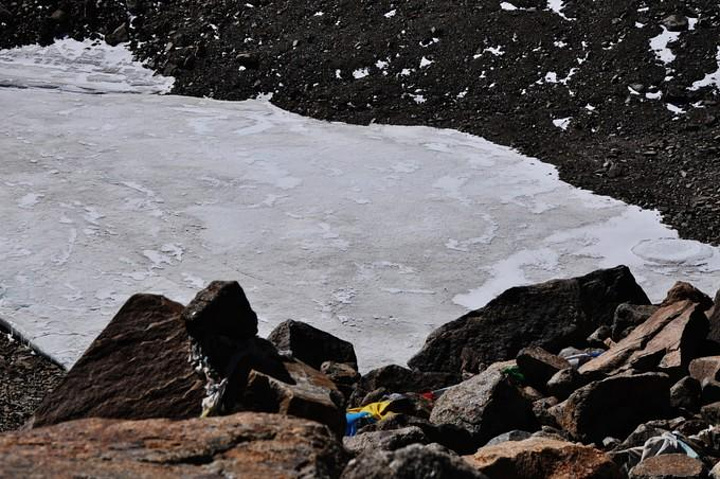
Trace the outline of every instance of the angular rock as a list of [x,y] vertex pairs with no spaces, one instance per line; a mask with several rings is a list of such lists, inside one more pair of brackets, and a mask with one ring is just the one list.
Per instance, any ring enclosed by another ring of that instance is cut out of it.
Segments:
[[579,372],[585,374],[593,374],[597,373],[614,374],[631,369],[645,371],[657,369],[675,374],[683,372],[700,351],[708,330],[708,321],[701,307],[697,304],[686,300],[682,300],[661,308],[644,323],[636,328],[627,336],[603,354],[580,367]]
[[324,373],[336,386],[343,394],[346,399],[349,399],[355,387],[355,384],[360,380],[361,376],[352,365],[344,363],[339,363],[331,361],[326,361],[321,366],[320,371]]
[[537,346],[531,346],[521,350],[516,359],[518,367],[528,383],[537,388],[544,390],[549,379],[559,371],[571,367],[567,360],[552,354]]
[[391,430],[382,430],[363,433],[355,436],[343,438],[343,446],[350,452],[355,455],[365,452],[380,451],[392,451],[413,444],[428,444],[428,439],[421,428],[415,426],[408,427]]
[[610,340],[612,334],[612,330],[611,326],[607,325],[602,325],[589,336],[586,341],[590,346],[597,347],[607,347]]
[[501,371],[490,369],[448,390],[437,400],[429,421],[435,424],[453,424],[467,430],[471,435],[473,445],[479,446],[501,433],[516,429],[533,431],[539,428],[530,404],[523,396],[508,376]]
[[689,411],[697,411],[700,405],[700,400],[702,389],[700,383],[695,379],[689,376],[686,376],[674,384],[670,390],[670,402],[672,407],[678,409],[683,409]]
[[357,371],[357,360],[354,348],[350,342],[343,340],[303,322],[291,320],[287,320],[278,325],[270,334],[267,339],[282,353],[289,353],[295,358],[306,363],[312,367],[319,370],[325,361],[331,361],[353,365]]
[[659,309],[659,306],[653,305],[639,305],[627,303],[619,304],[615,311],[613,321],[611,328],[611,339],[616,342],[624,338],[631,333],[633,329],[646,321]]
[[666,17],[662,20],[662,24],[671,32],[679,32],[687,30],[689,27],[689,22],[687,16],[677,14],[673,14]]
[[446,479],[487,479],[489,478],[472,467],[460,458],[446,453],[433,446],[410,445],[410,446],[394,451],[367,452],[350,461],[342,474],[341,479],[398,479],[421,478]]
[[127,23],[123,23],[116,28],[113,32],[105,36],[105,40],[108,45],[113,46],[129,41],[130,38],[129,35]]
[[720,424],[720,401],[702,406],[700,411],[703,418],[704,419],[711,424],[716,425]]
[[550,410],[550,409],[559,403],[558,398],[551,396],[552,397],[543,398],[533,402],[532,405],[533,412],[538,422],[543,426],[548,426],[554,428],[558,426],[557,420]]
[[366,395],[373,391],[383,388],[385,393],[427,392],[451,386],[460,382],[460,374],[415,371],[396,365],[389,365],[371,371],[364,375],[357,384],[356,389],[353,393],[349,402],[353,406],[359,406]]
[[687,282],[677,281],[668,292],[660,307],[668,306],[674,303],[686,300],[698,304],[703,311],[706,311],[713,306],[713,300],[706,294]]
[[701,461],[690,457],[684,454],[663,454],[648,458],[641,462],[630,470],[629,477],[632,479],[685,479],[696,478],[698,479],[707,477],[707,470]]
[[410,368],[426,371],[467,372],[476,373],[494,362],[515,357],[521,348],[535,344],[553,353],[568,345],[580,343],[601,325],[611,323],[616,306],[621,303],[649,304],[648,298],[638,285],[627,267],[620,266],[612,269],[599,270],[578,278],[551,281],[535,285],[511,288],[480,309],[442,326],[430,334],[422,350],[409,361]]
[[533,437],[522,441],[514,442],[507,442],[493,446],[487,446],[480,449],[473,455],[464,457],[474,467],[492,478],[523,479],[539,478],[550,479],[572,478],[577,479],[620,479],[622,475],[613,461],[601,451],[588,446],[553,439]]
[[689,375],[700,383],[701,391],[701,401],[706,404],[711,402],[720,401],[720,356],[709,356],[698,358],[692,361],[689,366]]
[[587,383],[586,381],[575,368],[567,368],[556,372],[548,381],[545,388],[548,393],[561,400],[565,399],[577,389]]
[[231,358],[237,353],[237,342],[254,337],[257,333],[257,317],[250,305],[240,285],[234,281],[213,281],[206,288],[199,292],[181,314],[191,336],[198,342],[213,369],[221,374],[228,374]]
[[127,421],[94,418],[68,422],[49,427],[0,435],[0,460],[3,477],[43,477],[65,479],[84,477],[172,479],[182,477],[235,477],[242,478],[301,477],[336,478],[348,460],[340,445],[327,428],[314,422],[260,413],[244,413],[225,417],[175,421],[166,419]]
[[615,376],[599,381],[593,382],[577,390],[564,402],[554,407],[559,424],[575,438],[584,442],[600,442],[606,437],[625,437],[638,425],[651,419],[666,417],[670,409],[669,394],[670,384],[667,375],[655,373],[646,373],[632,376],[626,375]]
[[256,411],[285,414],[307,419],[311,419],[326,425],[340,437],[345,433],[345,414],[342,396],[331,381],[323,374],[303,363],[295,361],[285,361],[284,366],[290,379],[281,379],[253,369],[249,373],[244,389],[239,393],[235,403],[228,408],[229,412],[246,411]]
[[202,412],[201,404],[205,394],[205,378],[197,372],[189,361],[192,351],[192,345],[181,315],[184,306],[161,296],[138,294],[130,298],[72,368],[59,386],[43,400],[34,417],[35,427],[86,417],[137,419],[164,417],[176,419],[196,417]]
[[715,296],[714,301],[714,307],[707,311],[710,326],[710,330],[708,334],[708,339],[716,344],[720,344],[720,290],[718,290]]

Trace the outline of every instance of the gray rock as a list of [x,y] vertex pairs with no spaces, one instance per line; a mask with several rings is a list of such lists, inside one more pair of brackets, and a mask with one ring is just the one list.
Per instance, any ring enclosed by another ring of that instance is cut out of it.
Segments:
[[637,326],[643,323],[660,308],[655,305],[641,305],[626,303],[622,303],[616,308],[611,328],[611,337],[615,342],[619,341],[625,337]]
[[420,392],[432,391],[454,385],[460,382],[460,374],[440,372],[426,372],[408,369],[398,365],[388,365],[371,371],[363,375],[356,387],[349,402],[353,406],[359,406],[369,393],[382,389],[380,394],[395,393]]
[[551,377],[547,383],[546,388],[547,392],[558,399],[563,400],[570,396],[574,391],[586,383],[585,379],[579,374],[575,368],[567,368],[557,372]]
[[422,478],[445,479],[488,479],[486,475],[479,472],[469,465],[462,459],[443,452],[432,446],[411,445],[395,451],[367,452],[350,461],[341,475],[341,479],[399,479]]
[[484,445],[486,446],[490,446],[506,442],[513,441],[521,441],[528,438],[534,434],[527,431],[517,430],[513,430],[508,432],[501,434],[493,438]]
[[702,389],[699,381],[689,376],[686,376],[674,384],[670,390],[670,401],[673,408],[696,412],[700,405],[700,400]]
[[123,23],[115,29],[112,33],[106,35],[105,39],[106,43],[112,46],[115,46],[121,43],[127,42],[130,39],[128,30],[127,23]]
[[429,442],[422,429],[416,426],[411,426],[392,430],[383,430],[363,433],[355,436],[347,437],[343,437],[343,445],[348,451],[355,455],[365,452],[380,451],[392,451],[413,444],[426,444]]
[[530,404],[507,376],[501,371],[492,368],[450,389],[438,399],[429,420],[435,424],[447,423],[462,427],[471,434],[473,444],[478,447],[499,434],[513,429],[536,430],[538,426]]

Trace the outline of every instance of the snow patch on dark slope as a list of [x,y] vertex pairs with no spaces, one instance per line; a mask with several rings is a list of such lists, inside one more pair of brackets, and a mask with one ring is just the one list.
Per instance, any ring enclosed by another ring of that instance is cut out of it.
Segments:
[[645,207],[658,208],[681,235],[716,244],[720,242],[720,126],[718,122],[718,48],[720,44],[720,9],[714,0],[646,2],[517,0],[512,2],[422,1],[257,1],[244,2],[175,0],[159,2],[128,0],[126,4],[100,1],[2,0],[0,46],[52,41],[53,37],[67,33],[77,38],[106,34],[111,42],[128,40],[137,56],[157,71],[177,77],[174,93],[234,100],[269,94],[279,107],[313,117],[357,123],[421,124],[459,129],[511,146],[559,166],[563,180]]

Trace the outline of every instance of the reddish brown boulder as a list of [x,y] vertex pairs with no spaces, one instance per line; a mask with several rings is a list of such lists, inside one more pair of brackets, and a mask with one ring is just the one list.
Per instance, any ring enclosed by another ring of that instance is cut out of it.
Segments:
[[661,308],[644,323],[636,328],[627,336],[603,354],[580,367],[579,371],[584,374],[602,373],[615,374],[629,369],[644,370],[657,370],[678,373],[687,366],[699,353],[708,330],[708,321],[700,305],[686,300],[682,300]]
[[709,296],[689,283],[681,281],[677,281],[668,292],[660,307],[664,307],[680,301],[689,301],[698,304],[704,312],[713,306],[713,301]]
[[523,347],[536,345],[555,353],[564,347],[581,343],[602,324],[611,325],[616,307],[621,303],[650,304],[648,299],[626,266],[619,266],[611,269],[598,270],[584,276],[570,279],[556,280],[534,285],[510,288],[482,308],[444,325],[431,333],[421,351],[408,362],[411,368],[426,371],[466,372],[477,373],[495,362],[514,358]]
[[189,477],[284,478],[312,477],[317,478],[336,478],[348,460],[340,445],[327,428],[315,422],[261,413],[243,413],[226,417],[175,421],[160,419],[125,421],[94,418],[68,422],[49,427],[0,435],[0,476],[64,479],[87,477],[150,479]]
[[708,472],[702,462],[683,454],[662,454],[644,460],[630,470],[629,475],[630,479],[701,479],[707,477]]
[[467,462],[481,472],[492,478],[515,479],[532,479],[536,478],[553,479],[620,479],[622,475],[613,461],[601,451],[591,447],[548,438],[533,437],[522,441],[504,443],[479,449],[474,455],[463,457]]
[[189,360],[192,351],[191,342],[181,317],[183,306],[162,296],[139,294],[131,297],[68,373],[60,385],[44,399],[34,416],[34,426],[41,426],[86,417],[137,419],[162,417],[178,419],[200,416],[201,403],[205,394],[205,382],[203,376],[195,371]]

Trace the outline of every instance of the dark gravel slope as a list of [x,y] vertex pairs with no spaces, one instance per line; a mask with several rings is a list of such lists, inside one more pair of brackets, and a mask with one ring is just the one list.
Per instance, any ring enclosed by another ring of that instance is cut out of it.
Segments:
[[[76,37],[107,33],[110,42],[128,39],[137,56],[157,71],[177,76],[176,93],[242,101],[268,92],[279,107],[315,117],[363,124],[374,122],[429,125],[456,128],[508,145],[557,165],[565,181],[642,206],[661,209],[667,222],[680,230],[683,236],[720,244],[720,134],[718,92],[714,86],[693,88],[693,83],[718,70],[720,37],[720,5],[710,0],[621,1],[617,0],[567,1],[559,14],[543,0],[514,0],[511,7],[498,1],[410,0],[405,2],[348,0],[268,1],[183,0],[110,2],[85,0],[0,0],[7,3],[1,11],[0,47],[49,40],[66,32]],[[678,33],[669,47],[675,59],[666,65],[651,48],[651,39],[664,32],[663,22]],[[571,117],[565,130],[553,123]]]

